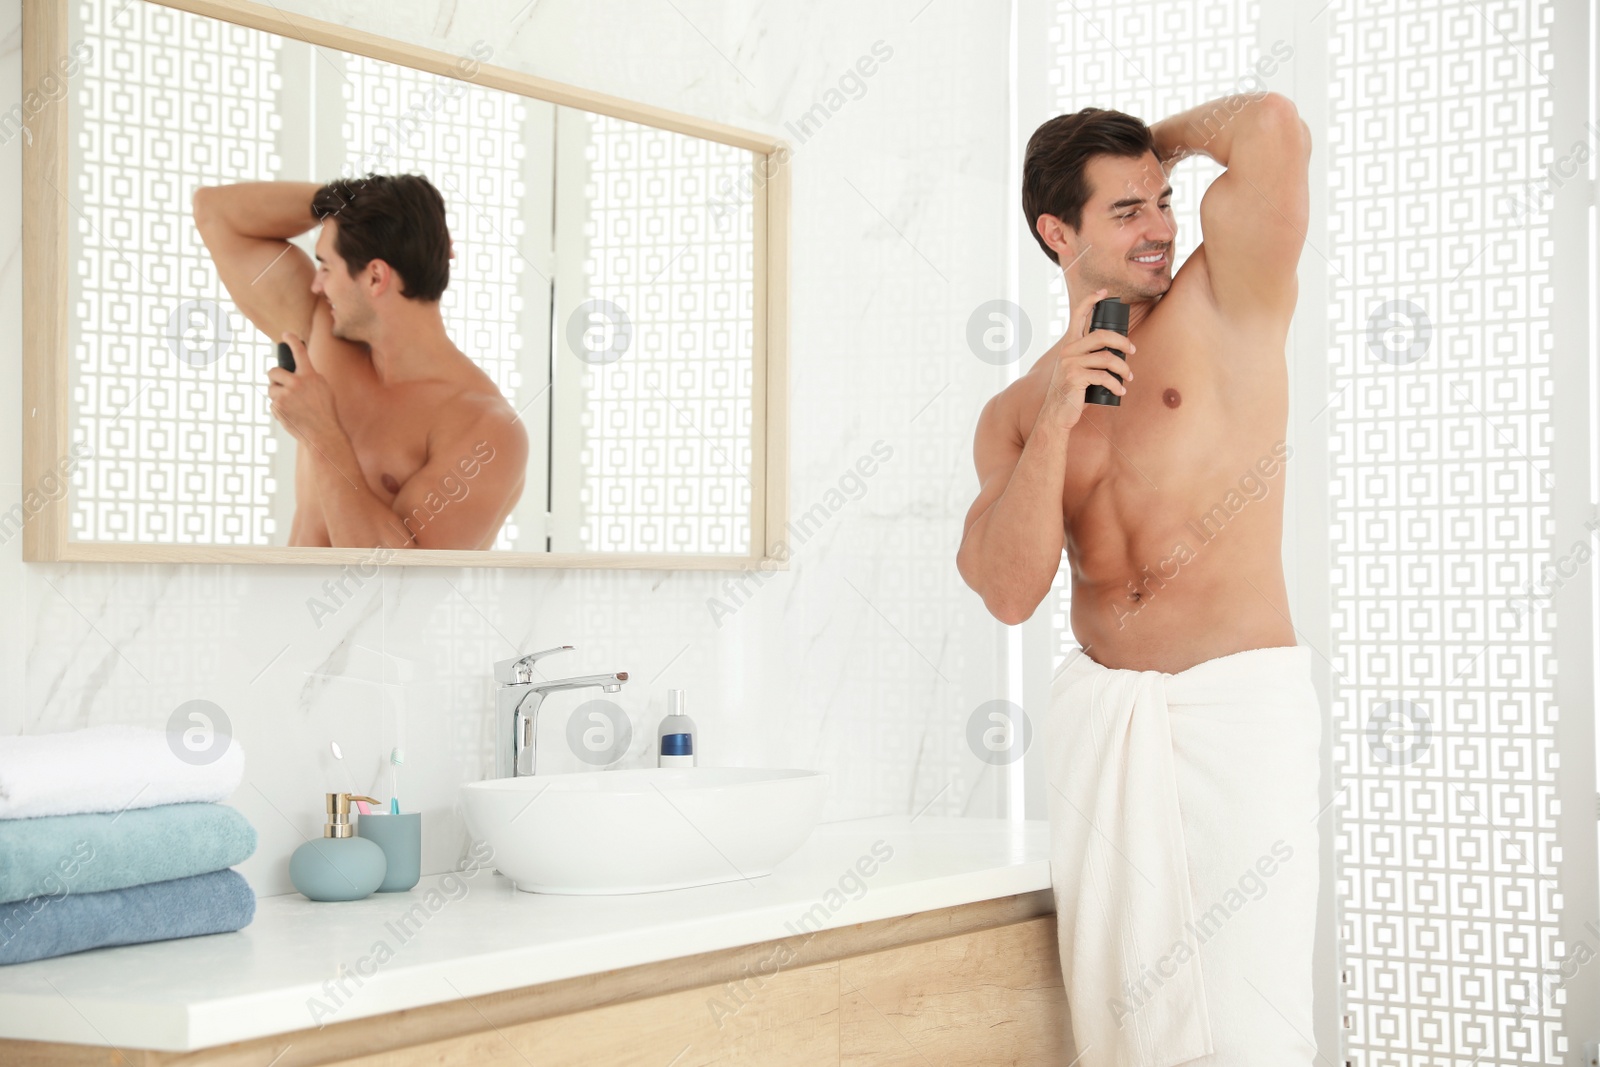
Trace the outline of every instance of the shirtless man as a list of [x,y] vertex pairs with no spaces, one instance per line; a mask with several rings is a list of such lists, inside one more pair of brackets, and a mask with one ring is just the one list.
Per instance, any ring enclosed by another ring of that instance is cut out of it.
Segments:
[[[991,399],[980,414],[973,451],[981,489],[967,516],[957,568],[994,616],[1008,625],[1027,620],[1049,592],[1065,548],[1071,570],[1071,628],[1080,645],[1105,667],[1175,673],[1235,651],[1295,645],[1281,561],[1284,439],[1289,399],[1284,343],[1297,296],[1296,269],[1307,223],[1310,132],[1290,100],[1275,92],[1219,98],[1148,127],[1132,116],[1092,108],[1045,122],[1029,141],[1023,179],[1025,213],[1041,247],[1064,271],[1073,316],[1066,334],[1022,377]],[[1204,241],[1172,277],[1175,228],[1166,176],[1176,161],[1198,151],[1228,168],[1208,187],[1199,206]],[[1087,329],[1094,302],[1114,295],[1130,305],[1128,336]],[[1120,407],[1084,403],[1087,385],[1104,384],[1120,397]]]
[[[269,338],[292,346],[296,371],[268,370],[271,412],[296,440],[296,509],[289,544],[297,546],[488,549],[522,491],[529,447],[525,430],[493,381],[449,340],[438,309],[453,254],[441,196],[424,177],[372,175],[333,183],[265,182],[198,188],[193,199],[194,219],[234,304]],[[320,222],[315,264],[287,240]]]

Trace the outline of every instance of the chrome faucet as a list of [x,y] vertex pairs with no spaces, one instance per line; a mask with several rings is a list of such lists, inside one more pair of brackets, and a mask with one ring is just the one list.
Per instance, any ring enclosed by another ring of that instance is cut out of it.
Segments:
[[542,682],[533,681],[534,663],[556,653],[573,650],[573,646],[558,647],[499,662],[494,667],[496,690],[496,778],[536,774],[537,715],[545,696],[552,692],[598,686],[605,693],[616,693],[629,678],[627,672],[604,673]]

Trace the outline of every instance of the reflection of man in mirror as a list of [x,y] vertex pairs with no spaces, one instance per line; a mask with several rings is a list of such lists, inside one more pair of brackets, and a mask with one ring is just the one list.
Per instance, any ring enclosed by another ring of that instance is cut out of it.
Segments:
[[[528,452],[527,433],[496,385],[447,335],[439,309],[453,253],[441,195],[423,176],[372,176],[329,183],[267,182],[198,188],[193,199],[195,221],[225,285],[240,310],[270,339],[290,344],[295,372],[274,367],[268,371],[271,412],[296,440],[296,510],[289,544],[299,546],[488,549],[522,492]],[[318,225],[315,264],[287,240]]]

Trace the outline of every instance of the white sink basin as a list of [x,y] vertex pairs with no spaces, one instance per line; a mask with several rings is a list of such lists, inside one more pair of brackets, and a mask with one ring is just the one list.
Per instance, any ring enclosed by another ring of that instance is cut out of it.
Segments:
[[764,876],[805,842],[820,816],[828,776],[816,771],[695,767],[628,769],[493,779],[465,784],[460,788],[469,832],[493,849],[492,864],[522,891],[569,894],[621,894],[668,890]]

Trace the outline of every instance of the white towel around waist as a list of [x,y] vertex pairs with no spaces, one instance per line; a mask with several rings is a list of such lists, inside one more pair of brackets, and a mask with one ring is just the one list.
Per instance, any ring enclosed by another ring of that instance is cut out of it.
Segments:
[[165,730],[111,724],[58,733],[0,736],[0,819],[115,811],[184,802],[212,802],[226,799],[242,781],[244,755],[236,739],[217,734],[210,741],[221,747],[219,756],[205,763],[210,752],[185,749],[181,733],[171,743]]
[[1180,673],[1107,669],[1076,647],[1056,675],[1044,737],[1049,778],[1052,881],[1078,1067],[1168,1067],[1175,1064],[1283,1064],[1312,1062],[1311,961],[1318,882],[1318,791],[1321,708],[1310,678],[1310,649],[1291,646],[1250,650],[1206,661]]

